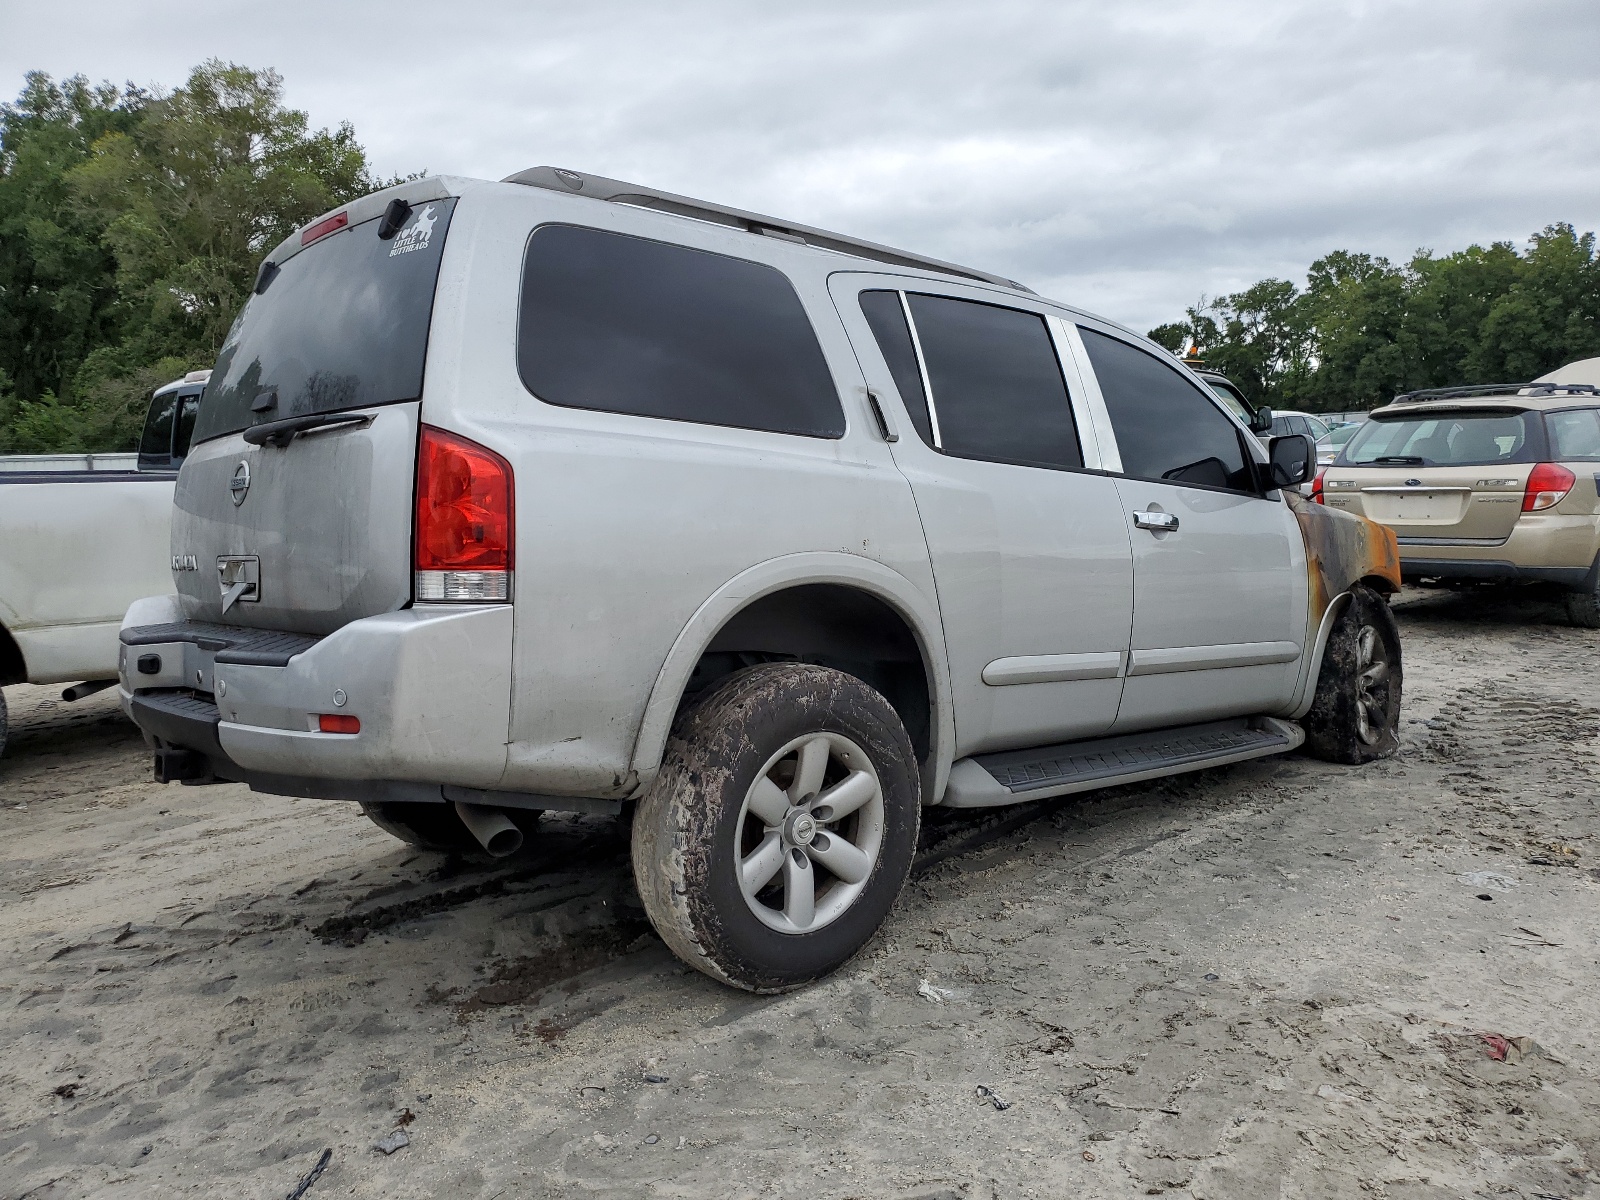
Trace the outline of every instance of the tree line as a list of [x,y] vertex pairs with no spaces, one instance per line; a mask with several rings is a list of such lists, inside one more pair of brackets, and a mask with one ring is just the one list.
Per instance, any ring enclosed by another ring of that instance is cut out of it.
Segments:
[[134,448],[150,391],[188,370],[210,366],[266,252],[310,217],[393,181],[375,179],[350,124],[312,131],[306,113],[284,107],[278,74],[211,60],[194,69],[184,85],[167,92],[30,73],[16,102],[0,106],[0,452],[104,451]]
[[[375,178],[350,124],[312,131],[306,113],[284,107],[278,74],[211,59],[193,70],[184,85],[167,92],[30,73],[16,102],[0,106],[0,453],[132,449],[150,391],[188,370],[210,365],[266,251],[312,216],[394,181]],[[1557,223],[1532,236],[1523,249],[1505,241],[1439,256],[1421,249],[1403,266],[1369,254],[1336,251],[1312,263],[1304,288],[1276,278],[1187,309],[1185,319],[1151,329],[1149,337],[1177,353],[1196,345],[1209,366],[1224,371],[1258,404],[1318,411],[1365,409],[1415,387],[1526,380],[1576,358],[1600,354],[1600,265],[1593,235]]]
[[1312,263],[1303,289],[1286,280],[1266,279],[1245,290],[1188,308],[1184,320],[1157,326],[1148,336],[1178,354],[1196,345],[1207,367],[1227,373],[1256,405],[1315,411],[1363,411],[1416,388],[1530,380],[1576,359],[1600,355],[1600,266],[1593,233],[1580,234],[1562,222],[1533,235],[1522,250],[1509,241],[1468,248],[1442,256],[1420,249],[1403,265],[1370,254],[1335,251]]

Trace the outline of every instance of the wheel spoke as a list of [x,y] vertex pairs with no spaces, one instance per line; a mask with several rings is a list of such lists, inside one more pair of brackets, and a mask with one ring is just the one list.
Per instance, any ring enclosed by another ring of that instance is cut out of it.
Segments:
[[741,888],[747,896],[753,896],[771,880],[785,863],[787,857],[781,834],[771,831],[750,854],[743,858],[740,864],[740,880]]
[[1386,682],[1389,674],[1388,664],[1381,662],[1377,662],[1360,673],[1361,686],[1365,689],[1373,689]]
[[814,917],[815,882],[809,859],[803,854],[796,851],[786,854],[783,860],[784,884],[784,915],[795,928],[804,930],[809,927]]
[[1356,707],[1358,734],[1362,741],[1370,745],[1376,743],[1377,735],[1375,731],[1374,706],[1368,698],[1363,697],[1358,699]]
[[874,861],[856,846],[837,834],[821,833],[806,849],[811,858],[824,866],[846,884],[860,883],[870,874]]
[[821,790],[830,752],[830,745],[827,737],[817,736],[808,741],[800,748],[795,776],[788,793],[791,804],[798,805],[815,795]]
[[1377,631],[1371,626],[1363,626],[1358,635],[1359,667],[1364,670],[1368,665],[1372,664],[1377,657],[1376,653],[1378,637]]
[[786,794],[767,777],[763,776],[753,784],[749,794],[749,809],[755,815],[768,827],[774,827],[781,824],[790,806]]
[[870,801],[878,794],[878,783],[868,771],[855,771],[840,782],[819,795],[813,810],[821,821],[834,821],[848,815]]

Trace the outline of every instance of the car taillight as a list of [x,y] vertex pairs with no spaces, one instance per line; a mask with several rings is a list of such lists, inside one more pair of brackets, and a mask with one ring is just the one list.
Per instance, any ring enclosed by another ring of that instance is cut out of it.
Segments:
[[1324,494],[1325,479],[1328,469],[1325,467],[1317,472],[1310,495],[1311,500],[1318,503],[1325,503]]
[[1521,512],[1533,512],[1549,508],[1559,503],[1575,485],[1576,477],[1573,472],[1556,463],[1538,463],[1531,471],[1526,483]]
[[495,453],[461,437],[424,425],[420,441],[417,474],[415,530],[415,596],[418,601],[499,602],[511,599],[510,577],[513,564],[513,484],[511,464]]

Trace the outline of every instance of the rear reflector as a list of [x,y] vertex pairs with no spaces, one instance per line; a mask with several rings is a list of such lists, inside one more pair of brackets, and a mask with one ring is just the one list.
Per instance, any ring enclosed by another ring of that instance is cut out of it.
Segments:
[[493,451],[453,434],[424,425],[419,446],[415,525],[415,597],[420,601],[492,602],[509,600],[514,537],[512,471],[509,463]]
[[320,732],[335,734],[358,734],[360,730],[360,719],[352,715],[338,714],[319,714],[318,719]]
[[348,212],[341,211],[308,227],[302,232],[301,239],[302,246],[306,246],[322,237],[344,228],[348,225]]
[[1551,463],[1538,463],[1530,473],[1525,488],[1521,512],[1533,512],[1549,508],[1559,503],[1570,491],[1577,481],[1574,473],[1559,464]]

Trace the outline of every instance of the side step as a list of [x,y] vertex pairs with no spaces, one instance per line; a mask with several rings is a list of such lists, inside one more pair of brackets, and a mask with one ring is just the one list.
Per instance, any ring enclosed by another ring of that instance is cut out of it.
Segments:
[[1300,726],[1272,717],[1251,717],[971,757],[954,762],[941,805],[955,807],[984,807],[1004,805],[1128,783],[1295,750],[1306,738]]

